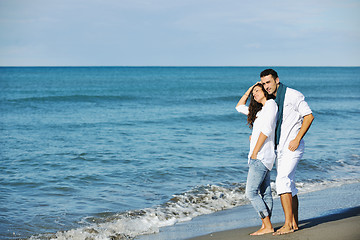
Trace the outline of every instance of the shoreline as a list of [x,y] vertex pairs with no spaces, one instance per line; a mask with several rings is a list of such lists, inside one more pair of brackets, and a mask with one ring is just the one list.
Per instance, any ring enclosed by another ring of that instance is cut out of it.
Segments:
[[[250,236],[249,234],[259,229],[261,225],[261,221],[250,204],[197,217],[189,221],[178,223],[172,226],[161,228],[159,232],[154,234],[138,236],[134,239],[141,240],[210,240],[217,239],[221,240],[244,239],[272,239],[278,237],[285,239],[354,239],[351,235],[346,238],[333,234],[337,238],[316,238],[318,231],[331,232],[326,229],[337,229],[337,225],[342,225],[341,229],[334,231],[339,233],[346,229],[351,234],[352,229],[360,227],[360,182],[346,184],[329,186],[324,189],[320,190],[313,189],[313,191],[298,194],[299,202],[299,230],[293,233],[280,236],[273,236],[269,234],[261,236]],[[272,221],[275,231],[283,225],[284,217],[281,205],[280,198],[277,196],[274,200],[274,207]],[[360,234],[357,234],[355,239],[360,239]],[[342,236],[347,236],[346,230]]]
[[[213,239],[229,240],[242,239],[240,240],[255,239],[274,239],[278,238],[290,240],[313,239],[319,239],[336,240],[340,239],[345,240],[355,240],[360,239],[360,233],[358,230],[360,226],[360,206],[349,208],[340,212],[320,217],[307,219],[299,221],[299,230],[289,234],[278,236],[273,236],[272,234],[268,234],[260,236],[251,236],[248,234],[257,231],[259,227],[254,227],[242,228],[212,233],[194,238],[190,238],[187,240],[215,240]],[[282,226],[281,222],[274,225],[275,231]]]

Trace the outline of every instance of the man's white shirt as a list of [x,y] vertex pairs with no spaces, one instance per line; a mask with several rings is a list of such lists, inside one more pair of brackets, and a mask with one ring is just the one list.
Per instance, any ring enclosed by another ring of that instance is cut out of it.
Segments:
[[304,95],[298,91],[294,89],[288,87],[285,94],[283,110],[283,116],[281,128],[281,133],[278,148],[277,146],[277,151],[281,151],[285,148],[287,148],[291,140],[295,139],[302,125],[303,120],[304,116],[311,114],[312,112],[305,99]]

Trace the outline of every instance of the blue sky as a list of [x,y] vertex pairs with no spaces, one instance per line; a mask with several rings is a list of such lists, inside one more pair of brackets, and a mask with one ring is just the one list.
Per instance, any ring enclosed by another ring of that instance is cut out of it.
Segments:
[[0,0],[0,66],[360,66],[360,0],[304,0],[300,1],[282,0],[107,0]]

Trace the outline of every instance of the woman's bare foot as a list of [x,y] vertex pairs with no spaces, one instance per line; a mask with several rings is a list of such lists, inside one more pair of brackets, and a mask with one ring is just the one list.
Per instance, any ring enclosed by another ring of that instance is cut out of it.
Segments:
[[274,237],[276,235],[282,235],[290,233],[293,233],[294,231],[294,229],[288,226],[283,226],[274,233],[273,232]]
[[259,230],[255,232],[250,234],[250,235],[254,236],[267,234],[272,233],[274,233],[274,229],[272,228],[263,228],[259,229]]

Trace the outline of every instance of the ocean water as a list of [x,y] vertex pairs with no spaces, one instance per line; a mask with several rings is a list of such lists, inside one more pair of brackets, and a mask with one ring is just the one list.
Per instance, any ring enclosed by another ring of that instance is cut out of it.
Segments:
[[[199,216],[247,204],[244,194],[247,171],[248,138],[251,132],[246,123],[246,118],[235,111],[235,106],[241,96],[258,78],[264,67],[0,67],[0,239],[17,239],[21,238],[42,239],[129,239],[146,234],[155,234],[163,227],[190,220]],[[313,111],[315,120],[305,138],[306,150],[297,170],[297,181],[300,192],[316,191],[337,184],[360,182],[360,95],[360,67],[277,67],[280,79],[285,84],[302,92]],[[272,172],[272,186],[276,175],[275,168]]]

